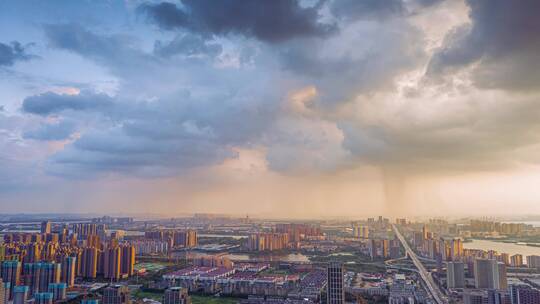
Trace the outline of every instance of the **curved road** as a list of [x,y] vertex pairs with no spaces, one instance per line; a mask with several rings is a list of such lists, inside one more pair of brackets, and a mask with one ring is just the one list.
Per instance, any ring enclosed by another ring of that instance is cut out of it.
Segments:
[[393,229],[402,245],[405,249],[407,254],[411,259],[418,270],[420,275],[422,279],[425,283],[428,288],[428,290],[437,304],[448,304],[448,300],[440,290],[434,281],[430,273],[428,272],[420,261],[415,252],[412,250],[407,242],[396,226],[397,225],[392,224]]

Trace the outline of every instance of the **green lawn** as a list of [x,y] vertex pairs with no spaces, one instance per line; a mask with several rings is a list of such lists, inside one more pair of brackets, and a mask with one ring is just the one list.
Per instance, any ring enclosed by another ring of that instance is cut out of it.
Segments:
[[133,292],[133,296],[138,299],[148,298],[151,299],[161,302],[162,301],[163,293],[146,292],[139,289],[140,290],[136,290]]
[[[207,296],[195,295],[191,295],[192,304],[236,304],[239,299],[238,298],[222,297]],[[138,299],[149,298],[161,302],[162,300],[163,293],[146,292],[141,290],[137,290],[133,292],[133,296]]]

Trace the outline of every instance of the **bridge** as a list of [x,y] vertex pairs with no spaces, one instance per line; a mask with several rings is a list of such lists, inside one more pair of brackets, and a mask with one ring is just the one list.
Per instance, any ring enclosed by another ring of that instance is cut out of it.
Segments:
[[402,245],[405,249],[406,253],[411,259],[418,270],[418,274],[419,273],[426,286],[428,291],[431,295],[437,304],[448,304],[448,300],[446,296],[442,293],[433,279],[431,275],[426,269],[414,251],[410,247],[406,240],[400,232],[395,224],[392,224],[392,227]]

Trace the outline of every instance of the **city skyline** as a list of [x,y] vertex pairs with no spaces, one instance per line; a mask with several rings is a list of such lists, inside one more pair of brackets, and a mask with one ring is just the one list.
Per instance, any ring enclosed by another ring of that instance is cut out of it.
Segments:
[[279,218],[336,218],[383,214],[389,217],[438,216],[512,216],[540,214],[540,169],[538,160],[540,125],[540,26],[538,1],[438,0],[336,0],[214,1],[206,0],[158,1],[130,0],[122,1],[1,1],[0,6],[0,204],[3,213],[63,213],[180,215],[198,213],[232,214]]

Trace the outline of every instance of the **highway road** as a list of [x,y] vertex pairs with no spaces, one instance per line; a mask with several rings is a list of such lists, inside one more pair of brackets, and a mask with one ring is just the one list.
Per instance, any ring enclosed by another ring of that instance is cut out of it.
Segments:
[[405,249],[407,254],[411,259],[418,270],[421,277],[428,289],[434,300],[438,304],[447,304],[448,300],[444,294],[440,290],[434,281],[430,273],[426,270],[424,266],[420,261],[415,252],[411,249],[409,245],[403,236],[398,229],[396,225],[393,224],[392,226],[398,238],[402,245]]

